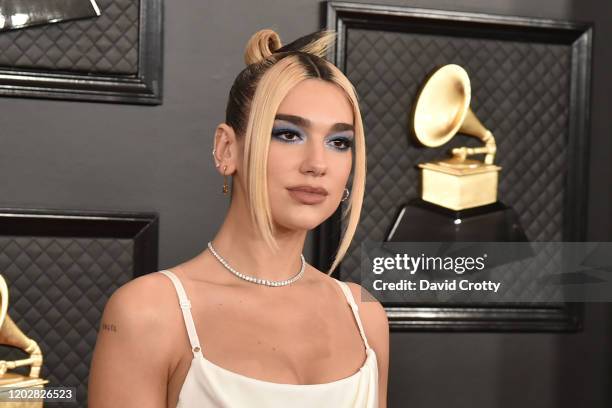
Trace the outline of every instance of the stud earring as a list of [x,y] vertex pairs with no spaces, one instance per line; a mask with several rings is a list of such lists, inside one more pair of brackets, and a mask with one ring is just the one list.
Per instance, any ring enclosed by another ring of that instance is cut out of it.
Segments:
[[347,187],[346,189],[345,187],[344,192],[344,196],[341,200],[343,203],[347,198],[348,200],[348,198],[350,194],[350,192]]
[[222,191],[224,195],[227,195],[229,191],[229,186],[227,182],[227,177],[225,173],[226,169],[227,169],[227,165],[224,166],[223,174],[224,180],[223,187]]

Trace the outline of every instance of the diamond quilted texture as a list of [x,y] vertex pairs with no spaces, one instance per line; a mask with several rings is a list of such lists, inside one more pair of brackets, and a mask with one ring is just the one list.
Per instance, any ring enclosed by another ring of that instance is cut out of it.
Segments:
[[[0,270],[9,287],[9,315],[26,335],[36,340],[43,352],[42,376],[50,381],[48,386],[76,386],[76,398],[80,407],[86,406],[89,369],[98,327],[106,301],[115,290],[132,278],[133,264],[133,241],[129,239],[93,238],[25,237],[1,236],[0,241]],[[26,358],[26,353],[13,348],[1,347],[2,359],[11,360]],[[16,371],[27,375],[29,367],[20,367]]]
[[[479,38],[457,37],[401,32],[355,29],[347,29],[346,48],[346,74],[358,91],[366,131],[368,171],[361,221],[352,244],[342,264],[343,279],[360,282],[360,243],[364,240],[383,241],[400,205],[419,195],[419,173],[416,164],[447,156],[451,148],[458,146],[480,146],[475,138],[459,135],[440,148],[419,148],[409,137],[409,116],[415,96],[425,77],[435,66],[453,63],[463,66],[470,76],[472,87],[472,108],[479,118],[495,135],[498,148],[495,163],[501,167],[498,196],[500,200],[516,210],[530,241],[561,241],[562,234],[564,186],[567,158],[571,56],[571,47],[564,45]],[[514,286],[507,286],[506,290],[526,290],[532,277],[525,277]],[[558,268],[560,259],[549,259],[546,268]]]
[[0,66],[18,68],[121,74],[137,74],[138,67],[139,0],[97,0],[101,13],[100,17],[73,21],[69,21],[0,33]]

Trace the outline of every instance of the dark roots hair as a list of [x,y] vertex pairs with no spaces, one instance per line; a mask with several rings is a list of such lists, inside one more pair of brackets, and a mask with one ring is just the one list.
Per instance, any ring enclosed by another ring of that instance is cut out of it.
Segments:
[[252,100],[259,81],[265,72],[280,60],[290,55],[295,55],[303,66],[310,77],[331,81],[332,73],[329,66],[329,62],[324,59],[326,53],[335,40],[335,32],[327,30],[320,31],[301,37],[287,45],[283,46],[277,33],[269,29],[264,29],[255,33],[248,42],[245,51],[244,59],[247,66],[237,76],[231,88],[227,105],[225,122],[232,127],[239,137],[244,136]]

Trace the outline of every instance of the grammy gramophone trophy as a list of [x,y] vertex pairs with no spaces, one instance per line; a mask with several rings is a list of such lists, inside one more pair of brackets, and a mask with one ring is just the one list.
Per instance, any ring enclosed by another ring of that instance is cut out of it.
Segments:
[[[10,388],[42,388],[44,384],[48,383],[48,380],[40,378],[40,374],[43,358],[41,350],[37,343],[33,339],[29,338],[21,331],[8,314],[8,287],[4,277],[0,274],[0,345],[4,345],[18,348],[29,354],[29,357],[25,359],[12,361],[0,360],[0,393],[3,393]],[[0,408],[36,408],[44,406],[42,401],[28,401],[10,402],[0,402]],[[22,366],[30,366],[29,374],[25,375],[7,371]]]
[[[497,149],[494,136],[477,118],[470,108],[471,86],[467,72],[459,65],[451,64],[437,69],[427,78],[417,97],[411,118],[414,136],[425,147],[436,147],[444,145],[458,133],[476,137],[483,143],[482,147],[466,147],[452,148],[451,157],[417,165],[421,170],[421,198],[412,200],[401,208],[391,228],[386,241],[527,241],[515,212],[497,200],[498,177],[501,168],[493,163]],[[470,157],[484,154],[484,160],[475,160]]]

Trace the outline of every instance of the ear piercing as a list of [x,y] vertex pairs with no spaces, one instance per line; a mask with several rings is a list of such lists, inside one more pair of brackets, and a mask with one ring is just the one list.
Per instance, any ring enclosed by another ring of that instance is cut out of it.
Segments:
[[345,187],[344,192],[344,196],[341,200],[343,203],[347,198],[348,200],[348,198],[350,194],[350,192],[347,187],[346,189]]
[[229,186],[227,182],[227,177],[225,173],[226,169],[227,169],[227,165],[225,165],[223,171],[224,182],[222,191],[224,195],[227,195],[229,191]]
[[[227,165],[224,165],[223,171],[223,175],[224,179],[222,191],[225,196],[229,193],[229,185],[227,182],[227,177],[225,173],[227,169]],[[216,161],[215,153],[217,148],[213,148],[212,153],[215,160]],[[216,168],[220,167],[220,163],[215,163]]]

